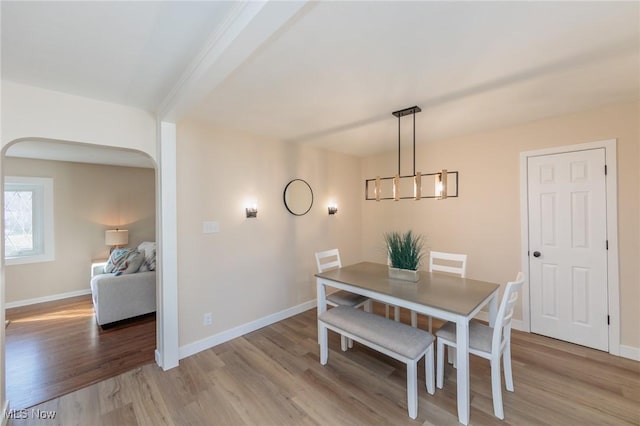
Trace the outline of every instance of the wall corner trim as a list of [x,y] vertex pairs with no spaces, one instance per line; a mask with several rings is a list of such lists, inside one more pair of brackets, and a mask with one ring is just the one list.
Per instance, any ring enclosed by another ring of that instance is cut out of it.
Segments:
[[3,404],[2,413],[2,419],[1,426],[5,426],[8,424],[9,416],[9,400],[5,400]]

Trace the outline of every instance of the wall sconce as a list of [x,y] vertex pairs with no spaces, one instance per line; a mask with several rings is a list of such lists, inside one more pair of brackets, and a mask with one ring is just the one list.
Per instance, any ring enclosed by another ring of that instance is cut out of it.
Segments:
[[335,203],[331,203],[328,207],[328,213],[329,215],[333,215],[337,214],[338,210],[337,206]]
[[128,244],[128,230],[114,229],[116,230],[107,230],[105,233],[105,245],[111,246],[110,253],[115,249]]
[[257,218],[258,209],[257,208],[257,204],[254,204],[245,208],[246,212],[246,218]]

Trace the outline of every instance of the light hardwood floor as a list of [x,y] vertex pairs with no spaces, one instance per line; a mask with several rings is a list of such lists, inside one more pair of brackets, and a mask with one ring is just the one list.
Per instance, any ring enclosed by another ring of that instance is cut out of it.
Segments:
[[[431,396],[426,393],[424,378],[419,375],[419,409],[417,421],[407,417],[405,365],[357,344],[349,352],[341,353],[339,338],[331,332],[329,362],[327,366],[320,366],[315,309],[303,313],[182,360],[179,367],[166,372],[153,365],[147,365],[33,408],[45,412],[56,412],[55,420],[26,419],[9,421],[14,425],[334,425],[457,425],[455,372],[451,366],[446,367],[444,389]],[[513,332],[513,366],[515,393],[503,392],[505,404],[505,421],[493,417],[489,363],[471,356],[471,425],[640,425],[640,363],[536,335]]]

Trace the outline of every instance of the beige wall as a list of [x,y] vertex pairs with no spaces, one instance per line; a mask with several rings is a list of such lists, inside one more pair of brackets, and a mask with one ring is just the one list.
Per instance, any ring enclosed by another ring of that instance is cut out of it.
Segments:
[[[2,80],[1,85],[1,118],[2,128],[0,135],[2,148],[19,139],[40,137],[52,140],[70,141],[140,150],[155,160],[158,156],[156,150],[156,117],[148,112],[133,108],[43,89]],[[0,368],[0,401],[5,402],[5,390],[4,368]],[[6,268],[0,263],[0,283],[7,287],[5,282]],[[0,291],[0,301],[4,305],[7,301],[6,296],[10,290]],[[0,348],[4,348],[4,330],[0,330]],[[4,350],[0,350],[0,365],[4,365]],[[4,322],[4,310],[0,314],[0,322]],[[4,170],[0,168],[0,174],[4,174]]]
[[[308,147],[271,141],[214,128],[195,122],[183,122],[178,127],[177,157],[179,297],[179,333],[182,346],[315,299],[315,282],[312,277],[315,270],[314,252],[335,247],[340,248],[344,263],[360,261],[361,176],[359,159]],[[283,203],[283,189],[294,177],[306,180],[314,191],[314,204],[308,215],[297,217],[287,212]],[[244,211],[246,200],[254,198],[259,210],[257,219],[247,219]],[[204,220],[219,221],[221,231],[217,234],[202,234],[202,224]],[[339,214],[328,216],[327,206],[331,198],[338,202]],[[206,327],[201,324],[204,312],[213,312],[213,326]]]
[[155,169],[107,166],[66,162],[8,158],[3,159],[3,172],[5,176],[19,176],[52,177],[54,182],[55,261],[49,262],[5,266],[5,299],[7,303],[89,289],[90,260],[108,257],[109,249],[104,243],[104,231],[118,227],[129,230],[129,247],[136,247],[141,241],[155,241]]
[[2,112],[2,131],[0,135],[3,147],[14,141],[26,138],[41,138],[53,140],[77,142],[139,150],[148,154],[152,159],[156,160],[156,120],[153,114],[139,109],[53,91],[2,80],[1,86]]
[[[460,198],[443,201],[430,200],[390,202],[362,201],[362,217],[363,255],[366,260],[385,261],[382,239],[384,231],[412,229],[425,235],[428,248],[444,251],[461,252],[469,254],[468,275],[473,278],[503,283],[514,278],[521,268],[520,213],[520,185],[519,154],[524,151],[617,138],[618,179],[621,322],[621,344],[640,348],[640,334],[637,327],[640,322],[640,258],[639,237],[640,220],[639,207],[640,183],[638,169],[640,165],[639,102],[633,102],[608,106],[581,113],[546,119],[519,126],[417,146],[416,170],[432,172],[442,168],[460,171]],[[363,173],[361,179],[393,175],[397,166],[396,151],[387,154],[366,158],[363,162]]]

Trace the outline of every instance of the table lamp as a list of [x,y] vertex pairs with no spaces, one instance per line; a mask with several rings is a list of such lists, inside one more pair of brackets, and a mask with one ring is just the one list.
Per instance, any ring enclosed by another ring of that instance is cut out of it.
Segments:
[[114,229],[116,230],[107,230],[105,233],[105,245],[111,246],[110,254],[114,249],[128,244],[128,230]]

